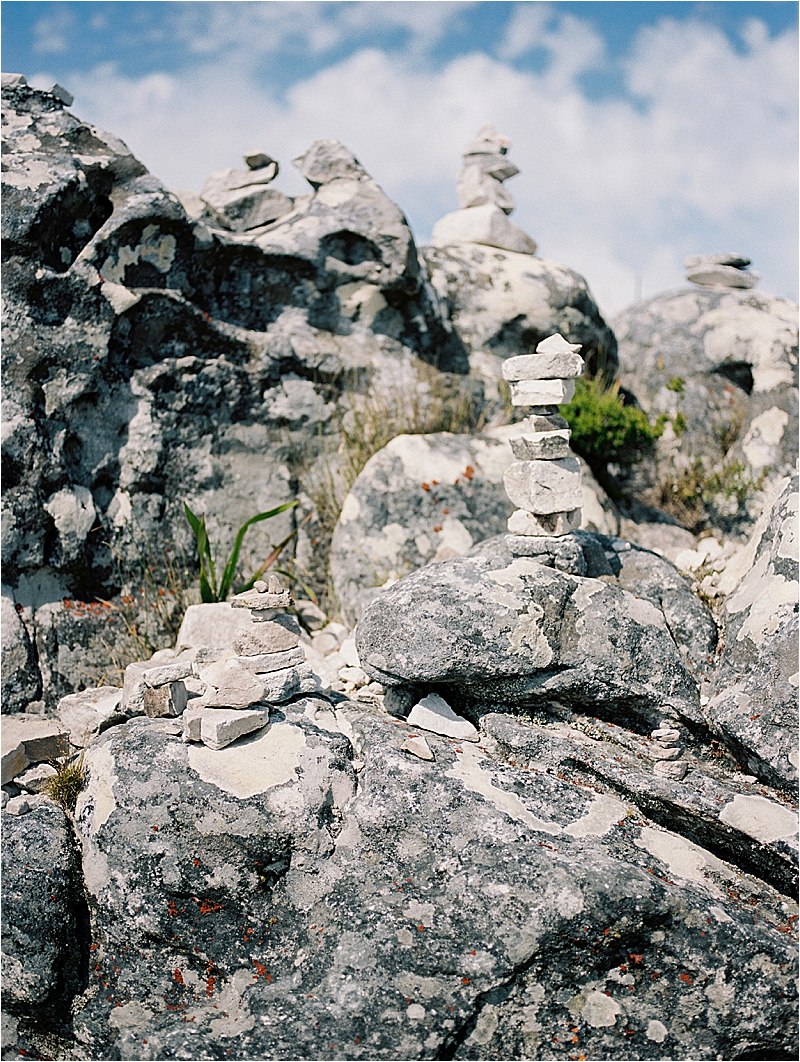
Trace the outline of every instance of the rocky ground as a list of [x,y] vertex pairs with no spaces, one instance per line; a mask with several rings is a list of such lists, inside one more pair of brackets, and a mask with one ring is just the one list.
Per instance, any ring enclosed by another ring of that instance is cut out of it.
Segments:
[[[166,190],[117,139],[76,119],[63,89],[43,92],[4,74],[4,582],[2,599],[3,1059],[793,1059],[797,1057],[797,641],[796,306],[756,292],[744,257],[707,256],[692,263],[690,281],[737,283],[735,290],[689,289],[637,304],[608,327],[575,271],[535,257],[535,241],[509,222],[507,141],[487,126],[466,150],[457,211],[419,253],[403,214],[343,144],[319,140],[295,161],[311,191],[292,200],[273,186],[280,165],[263,151],[245,157],[246,168],[212,174],[199,194]],[[578,366],[620,375],[627,398],[668,423],[653,453],[625,476],[611,468],[603,482],[629,491],[612,500],[585,464],[558,451],[582,485],[582,521],[535,556],[514,555],[505,480],[513,458],[501,367],[559,331]],[[205,511],[216,542],[257,511],[291,499],[300,503],[250,541],[252,568],[279,538],[295,532],[281,563],[304,578],[331,579],[324,609],[283,573],[227,601],[198,605],[179,591],[177,504]],[[448,242],[441,234],[458,230],[495,242]]]

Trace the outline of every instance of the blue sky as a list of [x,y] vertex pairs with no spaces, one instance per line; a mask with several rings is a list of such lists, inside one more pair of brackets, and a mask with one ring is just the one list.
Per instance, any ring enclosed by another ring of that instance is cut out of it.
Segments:
[[487,120],[514,141],[511,156],[523,172],[507,185],[519,204],[512,219],[539,242],[539,254],[575,268],[586,277],[604,312],[612,314],[631,302],[638,276],[646,296],[681,284],[687,254],[727,250],[749,255],[763,278],[760,289],[797,299],[797,4],[793,2],[621,3],[303,2],[2,2],[2,67],[45,87],[57,80],[75,94],[73,113],[115,133],[170,187],[199,190],[209,171],[240,165],[245,150],[265,150],[283,163],[277,185],[291,195],[306,190],[290,161],[318,137],[343,140],[406,213],[419,242],[425,243],[437,218],[456,207],[455,188],[462,147]]

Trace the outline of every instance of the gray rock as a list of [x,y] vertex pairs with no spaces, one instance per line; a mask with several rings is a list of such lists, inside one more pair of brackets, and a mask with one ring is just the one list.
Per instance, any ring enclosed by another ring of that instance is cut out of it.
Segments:
[[19,1015],[33,1015],[45,1028],[57,1026],[59,1021],[68,1015],[71,1000],[85,986],[89,953],[89,931],[79,849],[65,813],[50,801],[41,801],[22,818],[5,818],[3,823],[2,880],[3,922],[2,940],[3,962],[3,1006]]
[[508,200],[504,205],[489,203],[446,214],[433,227],[431,238],[433,247],[449,248],[463,246],[467,252],[476,249],[471,245],[485,246],[524,255],[534,256],[538,245],[524,231],[508,219]]
[[705,709],[709,724],[722,736],[749,771],[773,785],[796,789],[798,772],[797,729],[798,583],[797,532],[798,482],[796,475],[787,483],[772,507],[763,516],[738,561],[736,570],[729,571],[723,588],[729,592],[724,604],[726,636],[719,668],[713,680],[712,697]]
[[[428,734],[434,762],[406,755],[407,726],[348,704],[322,729],[306,717],[301,701],[288,719],[221,752],[188,748],[153,722],[137,721],[107,733],[89,752],[91,781],[77,808],[87,883],[94,916],[90,977],[103,991],[86,992],[68,1035],[102,1057],[175,1057],[308,1058],[364,1044],[364,1058],[554,1058],[577,1039],[586,1057],[736,1058],[747,1052],[791,1054],[796,1016],[792,970],[794,951],[786,897],[735,862],[650,818],[644,806],[682,808],[671,824],[688,833],[713,814],[718,837],[726,834],[716,800],[630,769],[630,756],[609,740],[598,741],[595,760],[632,781],[635,799],[572,762],[548,773],[558,754],[546,751],[533,727],[502,716],[506,730],[486,727],[481,748]],[[541,765],[525,766],[507,750],[539,739]],[[41,1043],[34,1026],[22,1024],[14,1042],[28,1052]],[[585,756],[582,734],[560,743],[577,760]],[[352,743],[361,749],[357,787]]]
[[381,586],[426,563],[465,553],[475,542],[504,530],[512,508],[503,488],[503,472],[514,460],[506,443],[487,438],[441,433],[433,435],[399,435],[368,461],[346,498],[333,535],[330,564],[333,586],[345,617],[356,620],[367,603],[379,593]]
[[2,728],[2,741],[3,751],[22,745],[27,762],[33,764],[59,759],[70,752],[67,729],[55,720],[22,712],[4,720]]
[[278,165],[273,159],[259,167],[249,167],[246,171],[226,170],[209,175],[201,191],[200,197],[206,205],[208,213],[207,221],[212,225],[237,232],[243,232],[265,226],[291,211],[293,207],[293,200],[278,190],[267,186],[278,173]]
[[100,687],[86,690],[62,698],[58,705],[58,715],[61,722],[69,731],[71,745],[78,747],[82,747],[107,728],[125,722],[126,715],[122,708],[123,690],[117,687]]
[[0,616],[0,630],[2,638],[2,656],[0,702],[3,714],[25,711],[31,701],[38,700],[41,695],[41,678],[32,641],[18,610],[11,590],[4,586],[2,590],[2,612]]
[[[330,151],[312,151],[309,174],[323,173],[318,193],[302,198],[285,218],[258,229],[260,244],[244,233],[215,231],[186,213],[180,203],[116,138],[91,127],[63,109],[63,100],[12,78],[3,89],[4,125],[4,459],[3,530],[4,577],[17,597],[22,586],[52,586],[36,599],[34,620],[43,698],[50,710],[68,693],[106,681],[109,653],[98,654],[103,637],[130,659],[124,626],[107,614],[66,616],[60,601],[110,599],[119,589],[118,557],[131,576],[166,549],[194,551],[179,503],[205,513],[211,541],[225,550],[244,520],[297,496],[299,474],[323,450],[336,449],[336,433],[356,391],[395,387],[399,378],[416,386],[420,358],[451,372],[468,368],[464,349],[420,265],[406,219],[357,163],[335,164]],[[287,513],[250,529],[240,561],[252,571],[292,529],[295,514]],[[165,632],[148,629],[149,644],[158,645]],[[350,156],[340,145],[333,155]]]
[[446,304],[453,323],[470,354],[473,372],[478,371],[481,359],[488,353],[494,357],[483,372],[496,378],[500,375],[501,359],[529,353],[541,341],[559,331],[571,343],[582,345],[581,355],[592,370],[604,365],[612,373],[617,365],[615,335],[602,318],[584,279],[572,270],[555,262],[507,251],[494,250],[472,245],[450,246],[421,249],[434,288]]
[[683,486],[699,490],[708,520],[727,534],[747,535],[761,511],[772,482],[792,473],[797,456],[797,434],[791,427],[797,420],[797,305],[787,300],[756,292],[694,289],[672,291],[636,304],[619,314],[612,323],[619,343],[620,382],[652,419],[666,413],[668,426],[656,445],[655,459],[648,459],[640,472],[648,474],[650,487],[637,493],[638,499],[659,506],[671,505],[686,525],[691,527],[704,507],[675,505],[674,496]]
[[154,687],[146,685],[143,691],[143,706],[144,714],[151,718],[174,717],[181,715],[187,706],[188,700],[188,690],[182,681],[176,681]]
[[455,709],[493,703],[511,706],[563,704],[575,707],[594,705],[594,711],[656,723],[666,710],[696,725],[701,722],[698,691],[677,650],[661,611],[649,602],[607,582],[563,574],[527,558],[492,559],[492,543],[484,543],[484,555],[457,558],[413,572],[375,599],[362,615],[356,634],[361,665],[371,678],[389,686],[413,683],[437,689]]

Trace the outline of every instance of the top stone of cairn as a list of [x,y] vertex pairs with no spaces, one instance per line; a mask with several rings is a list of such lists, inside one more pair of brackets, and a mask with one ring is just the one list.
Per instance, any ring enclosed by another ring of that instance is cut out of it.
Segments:
[[276,576],[270,576],[268,584],[260,580],[255,583],[253,589],[236,595],[231,602],[231,607],[248,608],[254,611],[261,611],[292,606],[293,600],[289,590],[283,588]]
[[742,289],[752,289],[758,284],[760,277],[759,273],[745,271],[750,262],[749,258],[724,251],[723,253],[691,256],[685,259],[684,265],[687,270],[687,280],[702,287]]

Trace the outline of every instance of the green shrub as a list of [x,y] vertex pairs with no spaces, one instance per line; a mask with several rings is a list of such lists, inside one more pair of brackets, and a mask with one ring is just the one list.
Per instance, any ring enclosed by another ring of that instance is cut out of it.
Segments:
[[637,407],[625,405],[619,391],[619,383],[608,384],[600,377],[577,379],[574,400],[560,409],[569,424],[572,433],[571,442],[573,449],[583,457],[595,472],[604,472],[609,463],[629,466],[638,462],[650,451],[663,432],[667,417],[662,414],[652,425],[644,412]]

